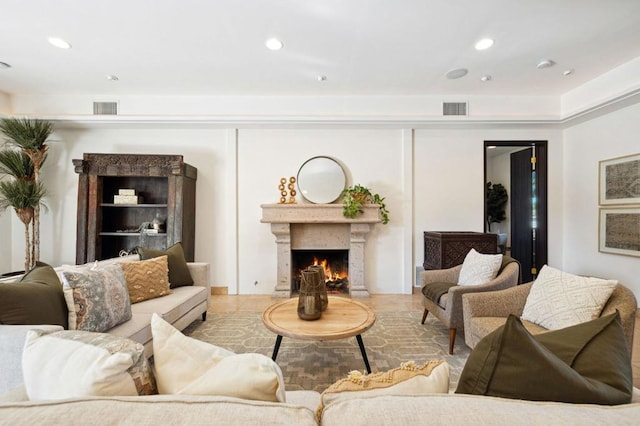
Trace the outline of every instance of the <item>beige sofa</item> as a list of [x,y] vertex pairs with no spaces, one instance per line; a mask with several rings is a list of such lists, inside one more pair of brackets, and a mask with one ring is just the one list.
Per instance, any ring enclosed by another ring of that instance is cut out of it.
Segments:
[[637,425],[640,418],[640,395],[636,389],[632,403],[616,406],[608,406],[524,401],[482,396],[449,394],[435,394],[420,396],[382,396],[355,398],[332,403],[326,406],[319,421],[314,417],[321,396],[315,391],[299,391],[287,392],[287,403],[260,402],[227,397],[164,395],[135,397],[88,398],[46,402],[0,402],[0,425],[64,424],[69,425],[158,425],[199,424],[242,425],[345,425],[355,426],[396,425],[529,425],[533,424],[548,425]]
[[[152,314],[156,312],[166,321],[181,330],[198,318],[206,319],[206,313],[210,303],[209,263],[186,263],[195,285],[175,288],[169,295],[133,304],[131,319],[107,331],[108,333],[129,338],[144,345],[146,355],[151,356],[153,352],[150,323]],[[27,331],[34,328],[54,330],[63,329],[58,326],[44,325],[38,326],[0,325],[0,382],[0,394],[23,384],[21,356]],[[101,264],[108,264],[116,262],[127,262],[139,260],[138,254],[97,262]],[[59,274],[62,269],[60,267],[55,269]]]

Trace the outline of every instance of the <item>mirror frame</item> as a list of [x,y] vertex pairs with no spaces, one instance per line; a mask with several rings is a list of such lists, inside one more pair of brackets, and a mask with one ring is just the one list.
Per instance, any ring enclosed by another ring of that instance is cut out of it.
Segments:
[[296,182],[300,193],[306,201],[316,204],[326,204],[334,202],[339,198],[346,186],[346,175],[344,170],[340,164],[333,158],[326,156],[316,156],[309,159],[302,164],[298,170]]

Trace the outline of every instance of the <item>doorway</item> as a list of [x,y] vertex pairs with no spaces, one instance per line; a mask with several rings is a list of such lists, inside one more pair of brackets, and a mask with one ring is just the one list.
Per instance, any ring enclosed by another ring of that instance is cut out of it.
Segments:
[[508,199],[506,207],[506,221],[495,224],[491,230],[487,220],[487,190],[484,195],[485,205],[484,217],[485,232],[507,233],[505,252],[520,262],[521,268],[522,282],[525,283],[533,280],[542,266],[547,263],[547,141],[484,141],[485,189],[488,182],[499,183],[508,189]]

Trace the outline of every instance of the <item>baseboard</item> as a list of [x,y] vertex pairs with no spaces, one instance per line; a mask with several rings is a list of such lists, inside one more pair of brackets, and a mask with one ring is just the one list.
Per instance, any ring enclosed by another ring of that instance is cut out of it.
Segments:
[[211,295],[228,295],[228,287],[224,286],[226,287],[210,287]]

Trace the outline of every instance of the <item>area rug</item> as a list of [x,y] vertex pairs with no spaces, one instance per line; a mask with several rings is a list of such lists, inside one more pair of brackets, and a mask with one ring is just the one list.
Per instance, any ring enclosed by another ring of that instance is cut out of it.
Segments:
[[[460,374],[470,351],[461,338],[457,338],[454,356],[448,354],[449,331],[436,318],[428,318],[424,325],[420,324],[421,312],[378,312],[375,324],[362,335],[372,373],[388,370],[397,367],[403,362],[412,360],[419,364],[429,360],[447,360],[451,369],[450,389],[455,389]],[[282,370],[287,390],[315,390],[321,392],[334,382],[344,377],[352,370],[365,371],[364,363],[355,337],[339,340],[319,342],[298,340],[284,337],[276,360]],[[276,336],[263,325],[260,313],[210,313],[205,322],[197,320],[183,331],[186,335],[223,347],[236,353],[256,352],[271,357]]]

